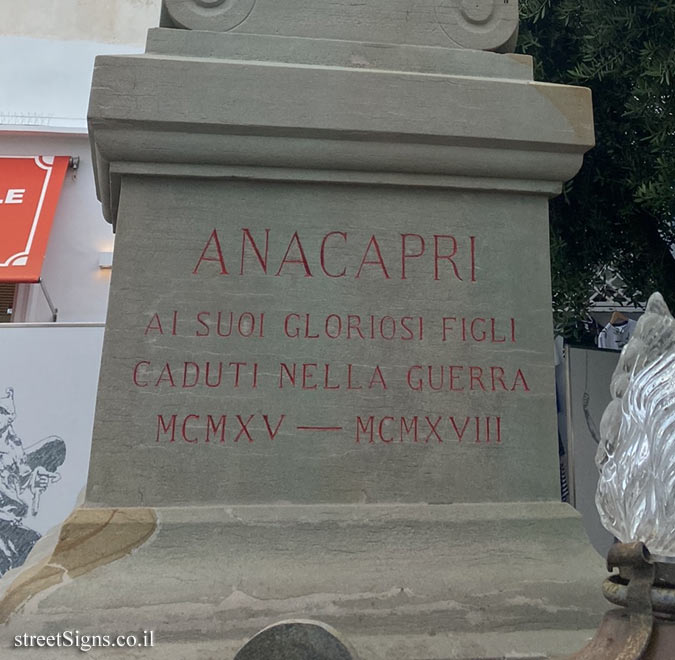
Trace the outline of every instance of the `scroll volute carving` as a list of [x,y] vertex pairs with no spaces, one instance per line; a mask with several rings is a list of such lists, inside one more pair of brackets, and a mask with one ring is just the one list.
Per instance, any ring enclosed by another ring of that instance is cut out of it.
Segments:
[[505,52],[513,52],[518,34],[518,0],[435,0],[435,11],[438,24],[445,33],[452,46],[480,50],[491,50]]
[[162,27],[175,27],[188,29],[224,32],[231,30],[245,21],[254,9],[257,0],[163,0],[162,7],[162,15],[160,23]]

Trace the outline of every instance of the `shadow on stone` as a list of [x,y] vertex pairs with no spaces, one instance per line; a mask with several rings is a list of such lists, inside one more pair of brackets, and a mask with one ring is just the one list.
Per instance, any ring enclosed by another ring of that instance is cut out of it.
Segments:
[[329,626],[320,622],[308,621],[288,621],[275,624],[263,630],[252,638],[237,654],[234,660],[358,660],[355,656],[338,637],[338,633]]

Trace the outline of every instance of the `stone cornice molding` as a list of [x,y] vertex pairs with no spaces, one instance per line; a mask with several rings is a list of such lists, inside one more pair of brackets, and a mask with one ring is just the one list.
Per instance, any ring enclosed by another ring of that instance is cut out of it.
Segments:
[[[255,59],[243,53],[217,53],[218,57],[185,56],[151,51],[141,56],[106,56],[97,58],[89,114],[99,192],[105,215],[114,225],[120,177],[125,174],[274,179],[374,183],[384,185],[426,185],[509,190],[556,195],[562,183],[578,172],[584,152],[593,145],[593,123],[588,89],[535,82],[529,79],[530,60],[512,56],[473,52],[471,60],[438,60],[458,51],[421,48],[430,60],[421,59],[413,72],[387,68],[386,58],[405,60],[395,46],[387,46],[387,56],[373,67],[359,55],[351,66],[337,58],[340,65],[311,64],[330,42],[258,37],[254,50],[260,52],[261,38],[277,61]],[[358,53],[360,45],[342,43],[334,48]]]

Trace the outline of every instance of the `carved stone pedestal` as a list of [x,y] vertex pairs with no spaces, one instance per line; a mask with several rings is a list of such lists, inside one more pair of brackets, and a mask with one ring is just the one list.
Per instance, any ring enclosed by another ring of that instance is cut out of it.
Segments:
[[[101,201],[117,237],[86,504],[67,524],[50,564],[18,583],[3,604],[9,634],[66,630],[116,634],[153,630],[158,653],[167,658],[232,658],[251,637],[269,625],[288,619],[318,620],[338,631],[361,660],[432,660],[542,656],[580,648],[600,620],[602,562],[586,541],[577,513],[560,503],[553,375],[547,202],[575,172],[594,139],[589,90],[533,82],[530,58],[447,46],[507,49],[516,29],[512,2],[205,2],[197,3],[167,1],[161,29],[151,30],[145,55],[98,58],[92,86],[90,126]],[[146,658],[150,650],[97,650],[97,658]]]

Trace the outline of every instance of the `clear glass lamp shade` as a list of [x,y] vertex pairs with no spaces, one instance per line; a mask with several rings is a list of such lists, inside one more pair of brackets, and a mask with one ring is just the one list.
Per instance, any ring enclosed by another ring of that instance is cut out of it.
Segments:
[[596,504],[605,528],[622,542],[642,541],[653,555],[675,560],[675,322],[659,293],[650,298],[645,314],[640,318],[634,334],[622,353],[611,383],[612,400],[603,416],[600,429],[601,441],[596,458],[600,474],[596,496]]

